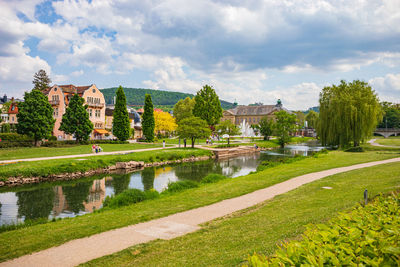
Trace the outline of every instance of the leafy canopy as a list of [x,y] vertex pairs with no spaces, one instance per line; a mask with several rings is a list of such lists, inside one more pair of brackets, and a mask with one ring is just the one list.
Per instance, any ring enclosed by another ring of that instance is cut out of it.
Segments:
[[311,109],[307,115],[306,115],[305,119],[307,122],[308,129],[309,128],[317,129],[317,126],[319,115],[318,113],[312,110]]
[[142,118],[142,124],[143,134],[145,137],[147,142],[153,142],[154,140],[154,131],[155,127],[154,110],[151,96],[150,94],[146,94],[145,98],[144,111]]
[[130,128],[129,114],[128,113],[126,103],[126,98],[122,86],[119,86],[119,87],[116,92],[116,99],[115,108],[113,114],[113,135],[117,137],[119,140],[124,141],[128,139],[129,139],[131,131]]
[[320,94],[320,111],[319,122],[317,131],[323,145],[346,147],[352,144],[357,147],[363,141],[371,136],[378,122],[382,117],[382,109],[375,91],[365,82],[357,80],[349,83],[342,80],[340,84],[325,87]]
[[388,102],[382,102],[381,105],[383,109],[384,113],[382,121],[379,123],[378,128],[400,128],[400,104],[395,104]]
[[51,134],[54,126],[55,120],[53,117],[53,110],[47,98],[43,93],[35,89],[30,92],[26,92],[24,96],[24,102],[18,103],[18,109],[19,113],[17,115],[18,124],[17,125],[17,131],[18,133],[27,135],[31,137],[35,140],[35,145],[41,139],[49,137]]
[[202,118],[194,117],[190,117],[182,120],[178,126],[177,130],[179,138],[187,138],[191,139],[192,143],[192,147],[194,147],[195,140],[198,138],[205,138],[211,135],[211,131],[206,121],[201,119]]
[[193,115],[202,119],[206,121],[208,125],[213,126],[217,124],[222,116],[222,110],[220,102],[218,96],[215,91],[212,87],[208,85],[204,85],[202,89],[198,91],[195,97],[195,104],[193,110]]
[[268,116],[263,116],[265,117],[261,118],[258,128],[261,134],[262,135],[264,136],[264,140],[269,140],[270,136],[273,134],[274,126],[274,121],[272,118],[268,118]]
[[68,134],[72,135],[76,138],[76,142],[85,141],[89,139],[89,136],[93,129],[93,125],[89,118],[89,115],[87,111],[87,105],[84,105],[84,99],[77,94],[75,94],[71,99],[66,111],[63,115],[59,130],[63,131]]
[[174,118],[168,112],[164,112],[158,111],[156,112],[154,112],[155,126],[155,133],[166,132],[166,133],[170,133],[176,130],[177,126],[177,125]]
[[295,114],[291,114],[283,110],[280,111],[275,113],[276,118],[275,129],[275,133],[278,139],[278,142],[281,147],[284,147],[284,145],[290,142],[291,138],[291,134],[297,130],[297,126],[296,121],[297,119]]
[[193,110],[195,103],[195,102],[194,98],[187,97],[184,99],[180,100],[174,105],[173,112],[177,124],[179,124],[180,121],[185,118],[192,117],[193,115]]
[[238,135],[241,133],[239,127],[233,123],[229,120],[225,120],[216,126],[216,130],[220,136],[227,134],[229,136],[228,138],[228,144],[230,144],[230,142],[229,137],[231,136]]

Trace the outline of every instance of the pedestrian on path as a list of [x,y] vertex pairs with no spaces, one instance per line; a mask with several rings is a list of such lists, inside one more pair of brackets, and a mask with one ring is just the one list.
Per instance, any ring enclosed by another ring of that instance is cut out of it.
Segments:
[[165,144],[166,144],[165,140],[163,140],[163,148],[165,148]]

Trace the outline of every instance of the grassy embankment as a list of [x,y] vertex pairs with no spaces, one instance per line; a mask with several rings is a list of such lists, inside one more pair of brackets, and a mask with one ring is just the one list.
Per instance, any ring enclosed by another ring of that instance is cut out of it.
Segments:
[[[348,172],[331,176],[303,186],[259,205],[233,214],[224,218],[218,219],[204,225],[202,230],[170,240],[158,240],[135,246],[117,253],[94,260],[83,266],[183,266],[187,265],[196,266],[235,266],[245,263],[247,257],[255,252],[268,255],[274,252],[278,243],[292,239],[300,239],[306,225],[310,223],[321,223],[337,215],[337,212],[347,210],[363,200],[363,192],[366,187],[373,194],[395,190],[400,184],[400,163],[392,163]],[[321,187],[332,187],[331,191]]]
[[0,179],[6,180],[9,177],[21,176],[26,177],[42,177],[54,174],[78,172],[78,171],[83,172],[90,170],[102,168],[113,165],[117,162],[135,161],[156,162],[186,158],[193,156],[202,156],[206,155],[210,156],[213,154],[209,151],[188,148],[186,149],[171,148],[166,150],[158,150],[137,152],[120,155],[106,155],[83,158],[46,160],[25,162],[19,162],[0,166]]
[[[73,239],[80,238],[113,229],[165,216],[187,210],[211,204],[226,199],[239,196],[289,179],[304,174],[343,166],[347,166],[359,163],[386,159],[399,156],[399,152],[379,152],[347,153],[339,151],[334,151],[328,154],[321,155],[317,158],[309,158],[286,165],[281,165],[256,173],[233,179],[227,179],[211,184],[203,185],[199,187],[172,194],[167,194],[153,200],[149,200],[113,210],[107,210],[81,216],[74,218],[70,218],[2,233],[0,235],[0,261],[13,258],[61,244]],[[273,214],[279,213],[272,209]],[[296,198],[291,201],[296,203]],[[298,212],[302,211],[301,207]]]
[[[24,159],[29,158],[58,156],[69,155],[88,154],[92,153],[92,144],[88,145],[73,145],[62,147],[22,147],[8,148],[0,149],[0,160]],[[162,145],[158,144],[134,144],[100,144],[104,152],[122,151],[131,150],[162,147]]]
[[400,149],[400,136],[395,136],[397,137],[391,137],[383,139],[381,138],[376,140],[375,142],[381,144],[381,145],[394,146],[399,146]]

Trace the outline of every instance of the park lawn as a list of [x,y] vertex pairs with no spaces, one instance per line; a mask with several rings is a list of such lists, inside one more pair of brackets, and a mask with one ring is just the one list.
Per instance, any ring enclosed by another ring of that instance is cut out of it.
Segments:
[[[28,158],[47,157],[69,155],[88,154],[92,153],[92,144],[88,145],[81,145],[61,147],[27,147],[5,148],[0,149],[0,160],[24,159]],[[162,144],[139,144],[134,143],[130,144],[100,144],[104,152],[122,151],[131,150],[143,149],[150,148],[162,147]]]
[[171,148],[163,150],[163,149],[147,151],[133,152],[125,154],[115,155],[102,155],[83,158],[82,157],[62,159],[46,160],[19,162],[0,165],[0,179],[5,180],[10,177],[22,176],[25,177],[44,177],[53,174],[69,173],[81,171],[82,172],[103,168],[113,165],[117,162],[135,161],[156,162],[186,158],[193,156],[212,156],[212,152],[199,149],[186,148],[186,149]]
[[118,228],[161,217],[187,210],[207,205],[255,191],[303,174],[344,166],[354,165],[358,163],[374,161],[397,157],[400,153],[390,152],[377,152],[349,153],[338,151],[334,151],[327,154],[323,154],[316,158],[309,158],[289,164],[284,164],[256,173],[232,179],[226,179],[216,183],[205,185],[178,193],[162,195],[157,199],[145,201],[128,206],[112,210],[106,210],[85,215],[28,227],[12,231],[0,233],[0,262],[51,247],[56,246],[71,240]]
[[[392,163],[384,165],[366,168],[335,175],[307,184],[264,203],[205,224],[201,230],[187,235],[170,240],[158,240],[135,246],[117,253],[88,262],[82,266],[231,266],[244,265],[248,255],[255,252],[270,255],[275,251],[277,245],[291,239],[299,239],[307,224],[321,223],[337,215],[338,211],[344,211],[353,207],[363,200],[363,192],[367,188],[372,196],[381,192],[386,193],[400,188],[400,163]],[[322,189],[327,186],[332,187],[332,190]]]
[[383,139],[378,139],[374,142],[381,144],[382,145],[395,146],[399,146],[400,149],[400,136],[395,136],[397,137],[391,137]]

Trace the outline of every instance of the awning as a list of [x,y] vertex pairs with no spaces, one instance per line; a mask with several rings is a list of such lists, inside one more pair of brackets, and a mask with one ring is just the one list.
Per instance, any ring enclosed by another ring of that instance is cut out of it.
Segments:
[[99,134],[108,134],[109,132],[107,130],[103,129],[94,129],[94,133],[95,132]]

